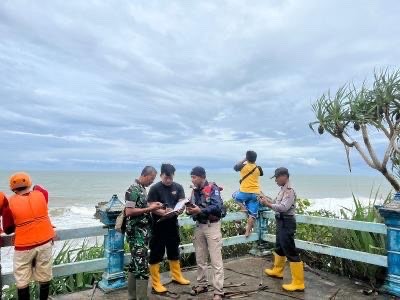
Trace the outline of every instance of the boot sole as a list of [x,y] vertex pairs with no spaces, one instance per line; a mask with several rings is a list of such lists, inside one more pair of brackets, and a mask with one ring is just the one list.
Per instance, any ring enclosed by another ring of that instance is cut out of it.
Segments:
[[287,290],[283,288],[282,289],[286,292],[301,292],[299,293],[304,292],[305,289],[301,289],[291,290]]
[[279,279],[283,280],[283,277],[276,276],[267,274],[268,273],[265,273],[267,276],[272,278]]
[[190,285],[190,281],[189,283],[181,283],[175,280],[172,280],[172,282],[180,285]]
[[151,293],[152,291],[152,294],[159,295],[164,295],[168,293],[168,290],[163,292],[157,292],[156,290],[152,289]]

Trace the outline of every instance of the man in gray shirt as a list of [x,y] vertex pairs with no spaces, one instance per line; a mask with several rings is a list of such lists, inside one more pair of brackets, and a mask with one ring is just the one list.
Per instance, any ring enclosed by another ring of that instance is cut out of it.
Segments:
[[303,263],[300,258],[299,253],[295,245],[294,237],[296,230],[295,208],[296,194],[289,181],[289,171],[285,168],[279,168],[275,170],[275,175],[270,179],[275,178],[276,183],[282,188],[275,200],[269,201],[267,197],[262,197],[261,202],[264,205],[275,211],[276,225],[276,246],[274,256],[274,265],[272,269],[266,269],[265,272],[268,276],[283,279],[284,270],[286,258],[289,260],[291,269],[292,279],[292,283],[281,285],[287,291],[304,291],[304,272]]

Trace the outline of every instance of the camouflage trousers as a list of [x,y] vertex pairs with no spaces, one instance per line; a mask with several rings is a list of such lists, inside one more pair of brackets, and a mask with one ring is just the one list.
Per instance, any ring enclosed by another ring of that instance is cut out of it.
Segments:
[[149,271],[148,267],[149,259],[148,253],[149,249],[150,231],[146,228],[140,228],[136,227],[126,231],[126,238],[129,245],[131,256],[131,262],[128,267],[128,272],[133,273],[136,279],[149,279]]

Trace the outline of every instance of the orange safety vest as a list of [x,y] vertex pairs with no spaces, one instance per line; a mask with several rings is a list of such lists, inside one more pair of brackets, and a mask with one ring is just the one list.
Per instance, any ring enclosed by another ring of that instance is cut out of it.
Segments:
[[9,201],[9,205],[13,215],[15,226],[15,239],[14,243],[15,247],[29,247],[42,244],[53,239],[55,235],[55,233],[48,214],[48,207],[44,195],[38,191],[31,191],[29,194],[21,195],[14,194]]

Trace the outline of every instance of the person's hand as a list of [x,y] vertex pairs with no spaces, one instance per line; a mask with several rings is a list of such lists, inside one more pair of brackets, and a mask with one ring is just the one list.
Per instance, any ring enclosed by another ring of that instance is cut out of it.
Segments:
[[201,213],[201,211],[200,207],[196,206],[198,205],[195,205],[187,207],[187,212],[192,215],[196,215],[200,213]]
[[163,206],[163,204],[159,202],[151,202],[148,207],[151,210],[149,211],[154,211],[162,208]]
[[260,198],[260,203],[265,206],[270,208],[272,205],[272,204],[267,197],[263,196],[261,197]]
[[177,215],[180,215],[184,213],[185,211],[185,206],[181,208],[177,213]]

